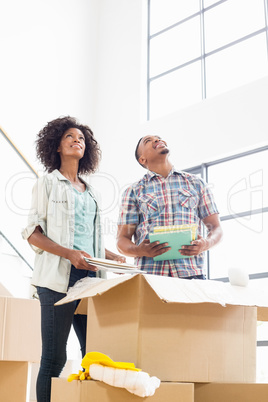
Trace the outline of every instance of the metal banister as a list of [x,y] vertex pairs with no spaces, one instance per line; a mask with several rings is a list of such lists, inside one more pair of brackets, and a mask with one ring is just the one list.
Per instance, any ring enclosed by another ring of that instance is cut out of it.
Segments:
[[11,247],[16,253],[24,262],[33,272],[33,268],[28,262],[22,255],[15,247],[8,238],[4,235],[2,231],[0,229],[0,236],[3,237],[3,238]]
[[21,152],[15,144],[7,134],[0,126],[0,132],[6,140],[11,146],[19,156],[23,162],[24,162],[34,175],[38,178],[39,176],[37,172],[28,161],[24,155]]

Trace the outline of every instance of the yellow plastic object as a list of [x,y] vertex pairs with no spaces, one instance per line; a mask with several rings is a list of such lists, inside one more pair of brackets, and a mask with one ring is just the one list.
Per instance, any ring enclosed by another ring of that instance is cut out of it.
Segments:
[[91,364],[99,364],[103,366],[111,367],[119,369],[122,369],[136,371],[141,371],[141,369],[135,367],[134,363],[122,362],[114,362],[111,358],[104,354],[99,352],[90,352],[86,354],[82,360],[81,366],[85,369],[85,371],[81,371],[80,370],[78,374],[72,374],[68,377],[68,381],[70,382],[74,380],[79,380],[81,381],[90,379],[89,372],[89,368]]
[[78,380],[82,381],[85,380],[90,379],[89,372],[87,371],[84,372],[82,371],[80,369],[78,374],[73,374],[69,375],[68,380],[68,382],[70,382],[74,380]]

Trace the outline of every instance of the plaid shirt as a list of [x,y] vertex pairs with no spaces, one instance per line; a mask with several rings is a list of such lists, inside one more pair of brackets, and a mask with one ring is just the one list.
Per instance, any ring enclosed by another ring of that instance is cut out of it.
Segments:
[[[121,225],[135,224],[136,228],[134,235],[135,244],[139,245],[144,239],[148,239],[148,234],[153,231],[154,226],[165,226],[187,224],[198,224],[198,234],[201,234],[201,220],[209,216],[218,212],[213,196],[209,188],[205,182],[197,176],[185,172],[179,171],[173,168],[166,178],[150,171],[138,182],[132,185],[125,191],[123,195],[118,224]],[[135,259],[135,263],[142,269],[151,274],[179,277],[185,277],[202,274],[204,262],[204,252],[197,256],[175,260],[155,261],[150,257],[140,257]]]

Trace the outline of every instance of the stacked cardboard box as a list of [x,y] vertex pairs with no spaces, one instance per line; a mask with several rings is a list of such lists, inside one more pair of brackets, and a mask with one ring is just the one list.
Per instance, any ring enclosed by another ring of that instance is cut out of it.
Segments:
[[29,382],[28,380],[30,376],[31,366],[30,362],[8,361],[0,361],[0,401],[7,402],[24,402],[29,400]]
[[[106,354],[116,361],[127,361],[132,362],[144,371],[161,379],[161,386],[149,400],[166,401],[180,401],[179,389],[187,383],[196,384],[196,402],[211,402],[200,395],[211,383],[215,384],[240,383],[249,385],[255,382],[256,364],[256,338],[257,306],[268,307],[267,295],[262,299],[259,293],[254,294],[248,289],[237,288],[215,281],[188,281],[151,275],[125,275],[105,281],[96,282],[91,288],[83,289],[79,287],[78,293],[73,292],[61,302],[67,302],[71,299],[82,299],[77,312],[88,314],[87,351],[98,351]],[[115,391],[108,387],[101,388],[93,382],[72,384],[73,388],[79,388],[79,402],[84,402],[86,393],[92,394],[88,401],[95,401],[95,397],[102,395],[98,400],[105,402],[120,402],[119,395],[124,391],[124,402],[141,400],[123,390]],[[61,401],[53,396],[61,387],[67,389],[70,384],[54,380],[52,389],[53,401]],[[193,401],[192,389],[189,384],[188,397]],[[169,390],[177,388],[173,396],[168,396]],[[202,388],[198,387],[198,383],[204,383]],[[219,384],[218,391],[222,392]]]
[[195,402],[254,402],[252,401],[261,402],[267,402],[268,398],[268,384],[244,383],[210,383],[208,384],[195,384],[195,391],[194,389],[195,397]]
[[29,400],[30,385],[31,363],[40,361],[41,349],[40,318],[40,309],[39,302],[36,300],[14,298],[4,291],[4,287],[1,287],[0,306],[0,401],[11,402],[24,402]]
[[170,402],[174,401],[179,402],[194,402],[194,384],[180,383],[161,383],[160,387],[153,396],[144,398],[131,394],[127,390],[110,386],[104,383],[95,381],[86,381],[82,382],[74,381],[69,383],[64,379],[54,378],[52,382],[52,393],[51,402],[129,402],[139,402],[143,401],[154,402]]

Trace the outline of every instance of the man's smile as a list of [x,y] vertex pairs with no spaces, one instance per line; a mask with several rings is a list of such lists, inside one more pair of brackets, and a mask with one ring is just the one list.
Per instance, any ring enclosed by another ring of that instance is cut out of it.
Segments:
[[154,146],[155,149],[162,147],[166,147],[166,144],[162,141],[158,141]]

